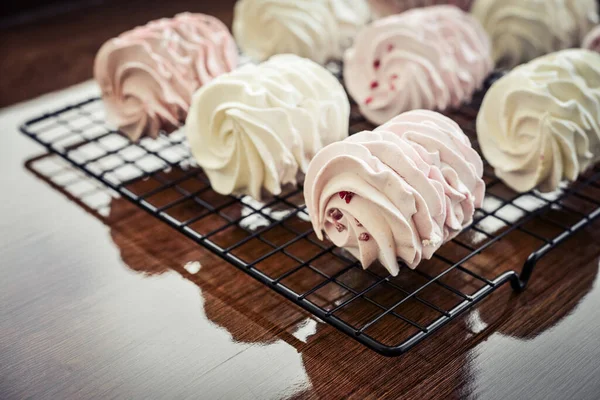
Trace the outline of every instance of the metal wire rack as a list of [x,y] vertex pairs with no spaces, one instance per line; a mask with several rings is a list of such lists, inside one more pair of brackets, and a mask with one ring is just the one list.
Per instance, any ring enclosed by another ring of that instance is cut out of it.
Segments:
[[[431,260],[423,262],[415,271],[404,267],[398,277],[391,277],[380,265],[364,271],[352,257],[328,242],[320,242],[312,230],[303,202],[302,188],[291,188],[261,204],[247,197],[223,196],[213,191],[205,174],[195,165],[181,131],[133,143],[105,124],[102,102],[98,97],[86,100],[28,121],[20,128],[23,133],[110,189],[111,195],[124,197],[304,309],[370,348],[386,356],[401,355],[507,282],[517,291],[524,290],[538,260],[600,215],[600,167],[590,170],[577,182],[549,195],[532,192],[521,194],[511,191],[495,177],[489,165],[485,166],[486,198],[482,209],[477,210],[473,224],[455,239],[443,246]],[[478,148],[474,132],[474,120],[479,104],[476,100],[473,104],[449,115],[459,123]],[[369,126],[358,113],[351,114],[351,134]],[[500,266],[509,264],[521,270],[499,270]],[[79,193],[76,198],[85,199],[86,194]],[[68,181],[60,185],[69,189]],[[96,212],[107,212],[100,206]]]

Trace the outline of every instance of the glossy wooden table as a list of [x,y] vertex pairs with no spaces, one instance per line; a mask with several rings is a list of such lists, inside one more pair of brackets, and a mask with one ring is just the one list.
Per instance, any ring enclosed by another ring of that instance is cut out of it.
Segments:
[[[538,267],[527,291],[516,296],[507,286],[401,358],[383,358],[322,323],[122,199],[112,199],[101,216],[82,208],[35,173],[48,158],[29,162],[41,149],[13,129],[28,116],[12,109],[0,111],[5,130],[0,137],[0,199],[0,394],[0,398],[225,398],[406,398],[597,399],[600,392],[600,291],[598,284],[600,223],[593,224],[545,258]],[[74,68],[88,67],[100,35],[79,38],[59,51],[79,61],[46,73],[56,77],[47,90],[73,82]],[[39,66],[32,65],[30,81],[20,80],[20,93],[35,93]],[[498,254],[496,270],[515,268],[510,255]],[[2,91],[6,105],[22,98]],[[21,42],[35,43],[22,27]],[[17,85],[19,72],[2,85]],[[79,44],[89,50],[72,57]],[[53,47],[49,42],[30,57]],[[64,29],[83,29],[73,22]],[[167,7],[164,16],[178,11]],[[139,18],[155,17],[148,11]],[[110,14],[110,7],[98,11]],[[60,34],[50,30],[47,37]]]

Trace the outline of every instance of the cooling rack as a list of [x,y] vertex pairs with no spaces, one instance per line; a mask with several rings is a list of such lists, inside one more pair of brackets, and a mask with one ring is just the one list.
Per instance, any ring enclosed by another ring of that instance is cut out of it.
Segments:
[[[483,207],[477,211],[472,225],[415,270],[403,267],[398,277],[391,277],[380,265],[365,271],[349,254],[327,242],[319,241],[313,231],[303,204],[302,188],[289,188],[280,195],[259,203],[247,197],[223,196],[213,191],[205,174],[194,164],[182,131],[134,143],[106,125],[101,98],[91,98],[28,121],[20,128],[23,133],[106,187],[111,195],[125,198],[294,303],[368,347],[386,356],[401,355],[508,282],[516,292],[524,289],[540,259],[600,215],[600,167],[592,168],[577,182],[549,195],[532,192],[521,194],[513,192],[496,178],[490,166],[486,164],[484,176],[488,190]],[[473,104],[449,115],[460,124],[479,151],[474,132],[474,121],[479,104],[477,99]],[[358,113],[352,112],[350,133],[370,127]],[[84,202],[95,198],[79,192],[75,197]],[[104,204],[97,212],[106,212],[110,204]],[[60,183],[69,192],[69,181]],[[501,270],[504,265],[511,265],[513,269]],[[97,193],[97,186],[88,193]]]

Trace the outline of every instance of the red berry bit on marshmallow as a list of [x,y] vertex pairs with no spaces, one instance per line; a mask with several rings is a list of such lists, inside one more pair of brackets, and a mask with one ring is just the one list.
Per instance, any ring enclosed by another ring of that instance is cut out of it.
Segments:
[[328,215],[335,220],[338,221],[342,218],[343,218],[343,214],[340,210],[336,208],[333,208],[328,211]]
[[346,191],[343,191],[339,192],[339,195],[342,200],[345,200],[346,204],[349,204],[354,195],[354,193]]

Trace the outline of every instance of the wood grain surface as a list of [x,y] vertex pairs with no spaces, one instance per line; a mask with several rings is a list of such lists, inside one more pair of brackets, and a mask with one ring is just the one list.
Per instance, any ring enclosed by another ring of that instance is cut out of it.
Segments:
[[[526,292],[516,295],[507,286],[400,358],[381,357],[314,318],[149,215],[89,180],[54,156],[31,157],[40,149],[22,135],[0,135],[0,196],[3,205],[0,209],[0,298],[0,398],[223,398],[227,399],[264,398],[401,398],[596,399],[600,390],[600,291],[598,287],[599,222],[592,224],[542,260]],[[106,38],[149,19],[184,11],[192,2],[133,2],[126,9],[109,2],[93,11],[79,12],[10,32],[0,46],[14,49],[12,63],[28,66],[21,71],[3,58],[0,69],[14,79],[1,80],[2,103],[8,104],[88,78],[95,50]],[[493,278],[500,271],[517,268],[531,245],[525,235],[516,234],[469,265]],[[212,13],[230,22],[232,5],[225,2],[197,2],[192,10]],[[470,282],[457,275],[448,282],[468,288]],[[549,233],[550,228],[537,224],[530,228]],[[448,247],[446,256],[456,256],[460,250]],[[56,39],[64,34],[73,39],[59,43]],[[241,256],[257,251],[248,247]],[[167,199],[158,196],[157,204]]]

